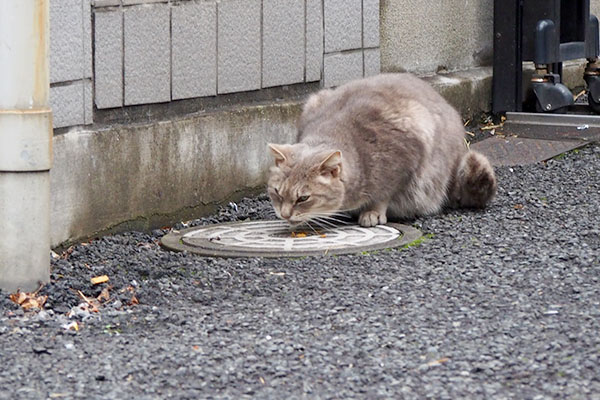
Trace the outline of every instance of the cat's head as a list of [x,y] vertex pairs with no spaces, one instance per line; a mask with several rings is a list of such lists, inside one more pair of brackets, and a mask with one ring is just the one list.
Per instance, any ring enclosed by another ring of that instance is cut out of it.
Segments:
[[340,210],[344,200],[344,183],[342,177],[342,156],[341,151],[312,148],[304,144],[288,145],[269,144],[269,149],[275,160],[275,165],[271,168],[268,183],[268,193],[278,217],[286,220],[293,226],[320,217],[328,216]]

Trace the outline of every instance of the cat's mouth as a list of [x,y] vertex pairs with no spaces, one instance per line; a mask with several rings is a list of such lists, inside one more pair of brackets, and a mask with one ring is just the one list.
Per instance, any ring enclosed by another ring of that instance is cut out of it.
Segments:
[[288,219],[288,220],[285,221],[290,225],[290,229],[291,231],[302,230],[303,228],[310,229],[308,226],[307,221],[292,221]]
[[285,220],[292,228],[295,228],[307,223],[308,222],[307,220],[293,217],[287,218],[279,217]]

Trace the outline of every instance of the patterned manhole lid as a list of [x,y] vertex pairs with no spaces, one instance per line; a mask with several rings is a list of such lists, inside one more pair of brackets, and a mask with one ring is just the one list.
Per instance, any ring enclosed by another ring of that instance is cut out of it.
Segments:
[[162,245],[169,249],[177,251],[187,251],[207,256],[228,257],[297,257],[309,255],[331,255],[350,254],[383,249],[400,247],[412,242],[422,236],[421,232],[413,227],[394,223],[367,228],[354,225],[342,225],[325,230],[310,231],[310,229],[292,233],[288,224],[284,221],[256,221],[254,222],[239,222],[196,227],[170,233],[162,238]]

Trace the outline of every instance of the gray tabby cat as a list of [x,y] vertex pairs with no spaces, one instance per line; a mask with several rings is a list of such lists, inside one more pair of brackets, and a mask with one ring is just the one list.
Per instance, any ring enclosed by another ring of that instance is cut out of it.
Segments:
[[468,150],[464,140],[464,126],[458,113],[429,85],[411,74],[383,74],[347,83],[334,90],[323,90],[309,97],[299,121],[298,144],[268,144],[275,159],[268,182],[268,192],[278,216],[288,221],[292,226],[311,220],[320,220],[325,223],[343,211],[358,215],[359,225],[368,227],[386,223],[388,218],[406,219],[437,213],[445,206],[456,207],[484,208],[495,195],[497,186],[494,172],[489,162],[482,154]]

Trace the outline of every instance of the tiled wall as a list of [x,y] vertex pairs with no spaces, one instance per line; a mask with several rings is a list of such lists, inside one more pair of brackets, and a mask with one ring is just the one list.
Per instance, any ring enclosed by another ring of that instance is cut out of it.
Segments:
[[103,109],[217,95],[299,83],[320,81],[324,87],[336,86],[351,79],[378,73],[380,69],[379,34],[379,0],[95,0],[91,5],[90,0],[51,0],[51,101],[54,111],[55,127],[89,124],[93,122],[93,108]]
[[89,0],[51,0],[50,15],[51,26],[50,43],[50,80],[51,84],[50,99],[53,110],[54,126],[60,126],[79,125],[92,123],[93,116],[92,79],[92,70],[91,13]]

